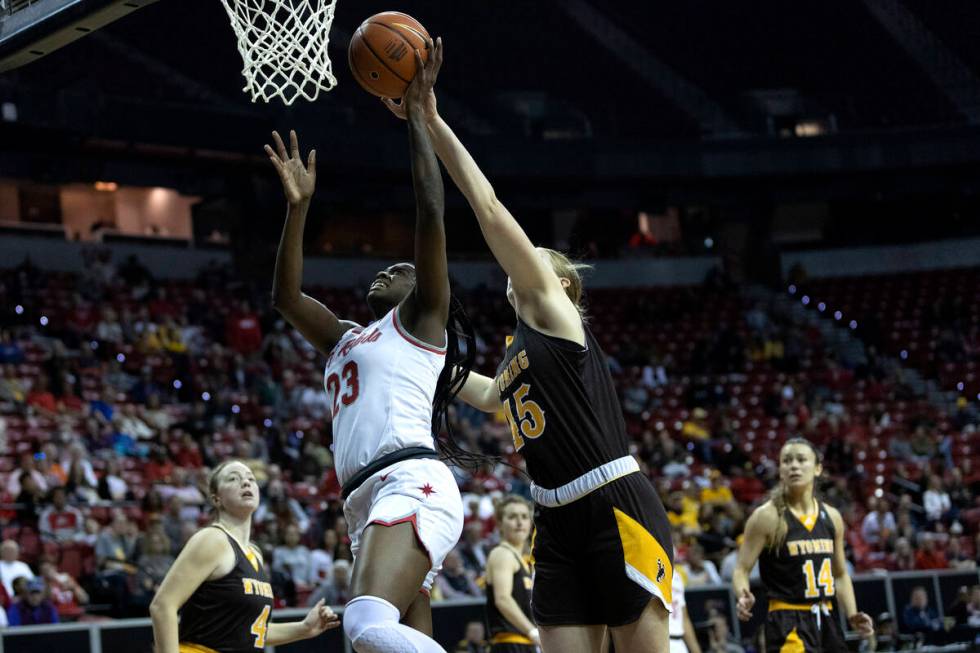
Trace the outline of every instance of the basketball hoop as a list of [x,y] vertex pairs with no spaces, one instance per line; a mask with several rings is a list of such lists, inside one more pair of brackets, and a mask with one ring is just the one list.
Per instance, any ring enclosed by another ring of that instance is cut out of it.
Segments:
[[238,48],[243,60],[244,91],[250,94],[253,102],[260,100],[267,102],[277,96],[287,105],[291,105],[299,96],[313,102],[321,91],[330,91],[337,83],[332,71],[327,49],[336,0],[221,0],[229,17],[238,42]]

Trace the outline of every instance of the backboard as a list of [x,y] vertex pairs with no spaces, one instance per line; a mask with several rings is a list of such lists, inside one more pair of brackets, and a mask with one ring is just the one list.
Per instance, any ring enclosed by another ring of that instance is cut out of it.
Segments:
[[158,0],[0,0],[0,74],[36,60],[126,15],[153,3]]

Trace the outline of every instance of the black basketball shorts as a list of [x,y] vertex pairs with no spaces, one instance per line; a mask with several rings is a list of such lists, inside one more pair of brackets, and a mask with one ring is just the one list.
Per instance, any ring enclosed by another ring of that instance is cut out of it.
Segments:
[[570,504],[553,508],[537,505],[535,511],[535,533],[532,544],[535,578],[531,601],[534,620],[538,625],[596,625],[620,626],[636,621],[654,596],[670,609],[673,566],[673,554],[669,523],[663,506],[651,482],[640,473],[632,473],[615,480]]
[[815,614],[806,610],[769,610],[765,624],[766,653],[844,653],[848,652],[840,627],[837,615],[832,612],[828,615],[822,615],[819,620]]

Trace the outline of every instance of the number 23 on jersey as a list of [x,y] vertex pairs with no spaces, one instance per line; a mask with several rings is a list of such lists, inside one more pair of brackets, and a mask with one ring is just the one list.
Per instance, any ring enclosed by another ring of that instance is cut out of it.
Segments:
[[515,450],[519,451],[525,445],[525,439],[536,439],[544,432],[546,424],[544,412],[538,403],[527,398],[531,388],[530,384],[524,383],[518,388],[506,402],[505,414],[511,428],[512,437],[515,445]]
[[336,417],[342,405],[349,406],[359,397],[358,367],[356,362],[350,361],[343,366],[340,375],[334,373],[329,375],[326,381],[326,388],[332,400],[332,417]]

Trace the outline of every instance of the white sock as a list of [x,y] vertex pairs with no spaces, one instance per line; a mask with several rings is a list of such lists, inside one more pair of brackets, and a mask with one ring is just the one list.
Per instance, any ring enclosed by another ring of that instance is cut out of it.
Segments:
[[418,631],[399,623],[400,612],[393,604],[379,597],[365,595],[354,598],[346,605],[343,617],[343,625],[345,632],[352,642],[354,650],[360,653],[447,653],[438,643]]

